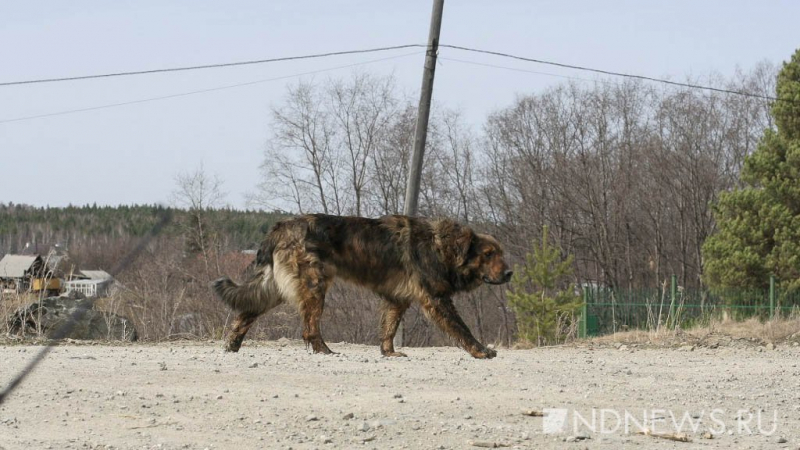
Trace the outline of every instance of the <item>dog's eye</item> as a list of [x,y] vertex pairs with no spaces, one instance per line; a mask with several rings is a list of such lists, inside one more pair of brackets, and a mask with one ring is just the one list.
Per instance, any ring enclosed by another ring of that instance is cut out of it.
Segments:
[[493,250],[489,250],[485,252],[484,251],[484,255],[488,258],[492,257],[494,255],[494,251]]

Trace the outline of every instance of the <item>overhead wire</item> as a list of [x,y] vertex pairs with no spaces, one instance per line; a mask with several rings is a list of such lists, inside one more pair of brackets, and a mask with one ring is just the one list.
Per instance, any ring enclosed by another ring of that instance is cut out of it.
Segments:
[[775,97],[721,88],[690,83],[677,82],[670,80],[641,75],[631,74],[568,64],[538,59],[520,56],[507,53],[461,46],[446,44],[439,44],[439,48],[447,48],[469,52],[484,54],[547,65],[620,77],[631,78],[689,88],[737,95],[771,101],[783,100]]
[[4,82],[0,82],[0,87],[32,84],[49,83],[93,79],[117,77],[151,74],[219,68],[231,67],[279,62],[321,58],[335,56],[380,52],[394,50],[409,48],[424,48],[428,45],[420,44],[408,44],[404,45],[353,50],[342,51],[296,56],[280,57],[267,59],[211,64],[190,66],[131,71],[89,75],[66,77],[50,78],[27,80]]
[[465,64],[500,69],[524,73],[548,76],[566,79],[589,82],[598,82],[604,84],[618,85],[617,83],[604,80],[596,80],[547,72],[536,71],[507,66],[504,66],[461,59],[439,56],[438,59],[440,60],[456,62]]
[[[620,82],[613,81],[606,79],[598,78],[594,79],[578,77],[549,72],[535,71],[523,69],[516,67],[505,66],[461,59],[439,56],[438,60],[450,61],[464,64],[491,68],[511,71],[516,72],[547,76],[565,79],[614,87],[621,87]],[[671,89],[675,88],[664,84],[664,89]]]
[[[0,82],[0,87],[13,86],[127,76],[230,67],[319,58],[334,56],[379,52],[409,48],[425,48],[430,51],[429,46],[421,44],[406,44],[394,46],[332,52],[315,54],[213,64],[133,71],[66,77]],[[443,48],[501,57],[540,64],[619,77],[635,79],[681,87],[749,97],[770,101],[794,101],[753,93],[691,83],[687,83],[641,75],[612,71],[521,56],[508,53],[449,44],[438,44],[438,48]],[[169,99],[233,88],[345,68],[412,55],[417,53],[408,54],[359,63],[243,83],[168,95],[111,104],[1,120],[0,124],[96,110]],[[449,60],[469,64],[585,81],[592,81],[583,78],[495,65],[440,56],[441,60]],[[603,83],[608,83],[602,80],[593,80]]]
[[144,103],[189,96],[199,94],[224,90],[298,77],[365,65],[420,54],[424,52],[417,52],[409,53],[344,65],[282,76],[222,86],[167,95],[135,100],[89,107],[21,117],[0,120],[0,124],[64,115],[98,110]]

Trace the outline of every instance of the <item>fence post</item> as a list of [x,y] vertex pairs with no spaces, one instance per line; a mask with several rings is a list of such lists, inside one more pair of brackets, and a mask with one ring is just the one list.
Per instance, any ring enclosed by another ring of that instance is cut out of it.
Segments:
[[774,274],[770,274],[769,295],[769,299],[770,315],[769,313],[770,320],[774,319],[775,307],[775,278]]
[[581,319],[579,333],[580,338],[587,338],[588,323],[588,287],[584,286],[583,289],[583,301],[581,315]]
[[675,305],[677,297],[677,278],[676,274],[671,276],[670,297],[670,328],[674,328],[677,322],[675,316]]

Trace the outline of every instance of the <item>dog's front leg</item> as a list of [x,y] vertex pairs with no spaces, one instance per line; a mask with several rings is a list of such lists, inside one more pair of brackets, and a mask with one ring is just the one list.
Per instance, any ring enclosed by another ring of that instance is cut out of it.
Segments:
[[435,323],[446,333],[454,339],[463,348],[470,353],[473,357],[483,359],[490,359],[496,356],[496,351],[488,348],[476,340],[458,313],[450,297],[428,297],[423,300],[422,305],[423,310],[430,319]]

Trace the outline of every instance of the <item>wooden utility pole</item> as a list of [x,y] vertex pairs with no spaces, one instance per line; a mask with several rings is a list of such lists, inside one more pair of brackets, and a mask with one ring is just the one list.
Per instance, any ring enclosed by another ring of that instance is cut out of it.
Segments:
[[[417,212],[420,184],[432,97],[434,76],[435,72],[440,32],[442,20],[444,0],[434,0],[429,33],[428,45],[423,74],[420,99],[415,134],[414,146],[407,183],[404,207],[404,215],[415,216]],[[404,339],[404,328],[401,322],[394,340],[395,347],[402,347]]]

